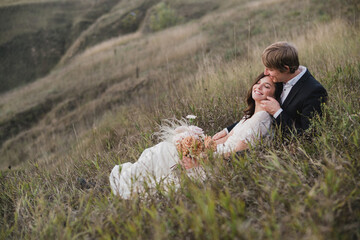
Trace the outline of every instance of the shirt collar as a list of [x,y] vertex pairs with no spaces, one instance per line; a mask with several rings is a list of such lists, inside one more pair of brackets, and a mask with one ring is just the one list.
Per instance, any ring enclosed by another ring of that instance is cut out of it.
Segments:
[[295,85],[298,81],[305,73],[307,69],[305,66],[299,66],[300,73],[286,83],[284,83],[284,87],[291,87]]

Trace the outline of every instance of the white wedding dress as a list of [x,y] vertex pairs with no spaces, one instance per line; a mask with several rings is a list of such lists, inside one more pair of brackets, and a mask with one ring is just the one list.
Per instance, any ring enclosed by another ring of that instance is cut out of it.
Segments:
[[[133,194],[143,192],[147,189],[153,189],[160,184],[166,187],[171,185],[175,187],[179,186],[179,180],[177,175],[174,170],[180,160],[178,154],[175,143],[180,135],[189,134],[193,131],[199,131],[193,126],[180,126],[181,131],[175,131],[165,140],[154,146],[144,150],[138,160],[134,163],[128,162],[114,167],[109,177],[111,188],[114,194],[120,196],[125,199],[129,199]],[[257,141],[260,137],[268,134],[272,119],[270,115],[264,111],[256,112],[248,121],[243,119],[234,127],[232,136],[230,136],[224,144],[217,145],[217,149],[216,154],[222,154],[235,151],[235,147],[240,140],[252,144]],[[204,170],[200,167],[187,170],[187,174],[192,177],[198,177],[203,180],[205,176]]]

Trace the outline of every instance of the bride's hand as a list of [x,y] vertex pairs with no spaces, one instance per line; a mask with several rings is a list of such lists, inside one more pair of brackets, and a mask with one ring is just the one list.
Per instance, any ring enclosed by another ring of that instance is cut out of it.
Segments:
[[215,134],[212,138],[215,142],[216,141],[226,136],[227,134],[228,133],[224,130],[221,131]]

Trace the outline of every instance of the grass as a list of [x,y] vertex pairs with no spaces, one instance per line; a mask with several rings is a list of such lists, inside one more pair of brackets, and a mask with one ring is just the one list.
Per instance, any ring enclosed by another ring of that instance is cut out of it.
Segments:
[[[165,32],[141,38],[123,45],[123,41],[111,41],[93,49],[90,49],[75,59],[75,64],[70,64],[25,88],[3,95],[1,100],[4,104],[2,110],[4,122],[11,122],[14,117],[14,112],[22,112],[34,105],[40,105],[55,101],[56,105],[47,113],[47,117],[39,121],[37,126],[43,129],[49,129],[42,133],[49,137],[54,136],[53,131],[62,131],[67,127],[72,132],[72,125],[76,123],[75,119],[82,119],[89,122],[80,125],[91,126],[94,121],[113,105],[128,102],[138,93],[138,89],[162,78],[174,67],[169,65],[165,71],[163,66],[171,62],[177,61],[184,67],[188,66],[188,71],[193,71],[195,65],[191,66],[194,61],[184,62],[190,53],[199,51],[206,42],[206,36],[198,33],[198,25],[190,24],[179,29],[170,29]],[[19,142],[17,136],[4,143],[11,148],[7,152],[6,160],[9,164],[11,158],[21,159],[20,154],[11,151],[15,142]],[[23,132],[25,140],[40,133],[35,128],[28,132]],[[139,78],[135,77],[137,67],[142,73]],[[72,99],[79,99],[74,101],[73,107],[66,102]],[[34,156],[40,157],[38,151]],[[172,47],[174,43],[178,43],[176,47]],[[72,140],[74,135],[69,135]],[[18,97],[21,92],[22,98]],[[70,134],[67,130],[65,134]],[[63,124],[58,125],[59,121]]]
[[[177,88],[177,84],[181,84],[181,79],[191,79],[199,67],[208,59],[224,58],[228,62],[247,59],[250,63],[253,57],[257,57],[263,48],[271,42],[296,35],[306,39],[307,29],[314,28],[319,21],[317,13],[319,9],[333,17],[337,14],[329,12],[327,6],[310,3],[305,4],[271,1],[266,1],[254,3],[229,1],[220,6],[217,10],[211,11],[200,19],[152,34],[139,32],[109,40],[88,49],[82,54],[76,56],[65,65],[61,65],[47,76],[25,87],[0,95],[0,121],[1,129],[18,121],[17,116],[24,116],[30,119],[25,113],[43,106],[43,118],[34,118],[29,129],[21,125],[14,128],[25,130],[18,134],[7,135],[0,150],[1,168],[30,159],[38,161],[47,161],[49,156],[55,156],[67,150],[74,142],[74,127],[79,134],[87,131],[102,118],[103,114],[119,106],[129,104],[139,105],[150,104],[158,98],[165,99],[167,90],[159,95],[158,90],[165,86],[169,88]],[[296,11],[303,9],[301,13],[291,17],[292,21],[300,23],[292,26],[290,33],[284,26],[282,17],[287,11],[278,11],[283,8]],[[255,60],[255,64],[251,63],[249,74],[237,76],[246,81],[254,76],[252,69],[262,70],[261,64]],[[348,9],[334,0],[333,6],[337,6],[340,13]],[[354,24],[351,11],[348,15],[342,14],[350,23]],[[50,138],[61,144],[47,144]],[[266,22],[271,22],[271,29],[267,26]],[[243,66],[247,69],[249,64],[245,62]],[[3,132],[14,132],[6,128]],[[234,121],[235,116],[227,121]],[[180,3],[174,3],[177,7]],[[138,72],[139,78],[135,78]],[[262,29],[259,34],[258,29]]]
[[[354,239],[360,238],[359,139],[360,110],[358,85],[360,81],[359,48],[360,32],[357,24],[348,19],[331,18],[328,22],[317,18],[308,28],[301,24],[290,31],[275,26],[276,34],[272,30],[264,31],[257,35],[246,34],[245,41],[240,41],[242,35],[248,31],[240,27],[234,36],[234,25],[230,20],[238,20],[235,15],[243,6],[219,12],[215,18],[206,15],[199,29],[196,22],[158,32],[145,38],[132,38],[127,42],[119,39],[119,44],[114,40],[77,57],[81,64],[60,69],[52,75],[64,80],[63,86],[81,92],[77,84],[95,86],[97,81],[110,83],[101,98],[90,95],[91,101],[81,101],[75,98],[72,114],[67,112],[68,107],[58,106],[37,126],[39,133],[44,132],[43,141],[33,146],[38,152],[42,143],[56,146],[60,143],[72,142],[71,148],[63,148],[62,152],[43,151],[43,158],[36,159],[14,170],[4,170],[0,172],[0,238],[56,239],[110,239],[114,238],[125,239]],[[242,116],[243,97],[251,81],[262,68],[259,57],[263,48],[273,41],[285,39],[292,42],[298,47],[301,61],[325,87],[329,93],[329,101],[323,118],[314,120],[313,125],[320,135],[309,141],[300,137],[293,137],[286,143],[280,138],[256,146],[238,159],[233,158],[229,164],[218,158],[211,158],[207,168],[208,180],[203,182],[190,179],[180,172],[182,179],[180,188],[176,191],[164,192],[160,186],[156,192],[145,199],[141,195],[131,200],[123,200],[112,195],[109,188],[108,175],[115,164],[136,160],[144,149],[153,145],[158,141],[153,135],[162,119],[179,118],[191,114],[198,115],[195,124],[203,128],[207,134],[213,134]],[[221,54],[208,55],[202,52],[190,60],[182,55],[188,47],[178,51],[167,63],[166,58],[155,61],[156,71],[152,69],[151,56],[141,65],[151,74],[152,81],[137,80],[139,84],[147,81],[147,86],[135,88],[133,95],[145,97],[136,98],[121,91],[127,91],[126,81],[113,84],[101,76],[116,72],[116,64],[112,65],[111,50],[118,48],[120,56],[136,46],[134,40],[144,45],[144,55],[140,55],[142,60],[153,52],[170,52],[171,45],[166,45],[165,36],[181,48],[181,43],[188,46],[186,40],[198,35],[200,29],[207,29],[208,35],[202,36],[208,46],[215,48],[216,35],[217,27],[233,38],[227,42],[218,42],[221,46],[246,49],[246,54],[225,60],[222,48],[210,49]],[[67,122],[79,115],[79,119],[104,106],[100,102],[105,100],[110,102],[121,95],[137,101],[131,103],[115,105],[87,126],[85,121],[73,125],[71,132],[60,135],[53,135],[55,142],[45,133],[47,126],[44,121],[53,121],[57,131]],[[50,77],[27,89],[21,90],[31,96],[33,91],[46,96],[44,84],[59,84]],[[268,19],[269,14],[255,15],[254,26],[265,29],[261,22]],[[78,181],[79,176],[96,185],[89,188],[80,185]],[[16,100],[16,92],[7,94],[10,103]],[[106,68],[102,73],[90,72],[92,68]],[[278,5],[264,9],[257,5],[262,11],[273,11]],[[15,110],[11,106],[3,105],[7,112]],[[185,64],[185,59],[190,62],[182,68],[178,62]],[[144,44],[153,41],[151,45]]]

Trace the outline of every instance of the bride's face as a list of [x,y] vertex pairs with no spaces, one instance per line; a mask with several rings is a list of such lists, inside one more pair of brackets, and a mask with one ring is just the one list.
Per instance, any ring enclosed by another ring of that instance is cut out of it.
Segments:
[[275,91],[275,85],[269,76],[265,76],[265,77],[261,79],[253,85],[252,90],[252,98],[256,101],[267,99],[268,96],[273,97],[274,97]]

